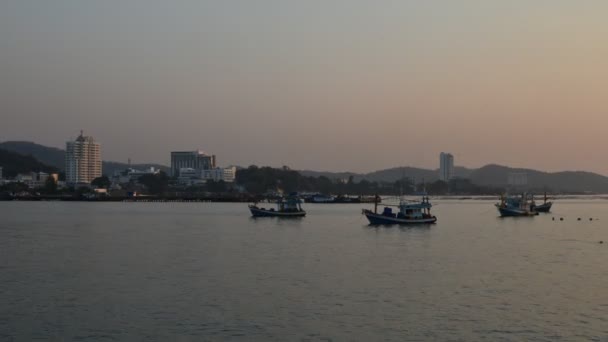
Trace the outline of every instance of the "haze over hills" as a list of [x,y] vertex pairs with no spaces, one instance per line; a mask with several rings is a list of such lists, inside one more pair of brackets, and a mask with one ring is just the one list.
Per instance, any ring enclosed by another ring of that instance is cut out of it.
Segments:
[[[483,186],[508,187],[508,178],[511,173],[525,173],[527,177],[527,189],[541,190],[546,189],[561,192],[573,192],[580,193],[585,192],[608,193],[608,177],[591,172],[579,171],[546,172],[523,168],[513,168],[494,164],[490,164],[477,169],[470,169],[462,167],[455,167],[456,177],[469,179],[472,183]],[[438,180],[438,170],[434,170],[410,167],[398,167],[389,169],[376,171],[365,174],[342,172],[335,173],[329,172],[301,171],[303,175],[314,176],[323,176],[333,179],[346,179],[351,175],[357,180],[365,179],[369,181],[388,182],[393,182],[405,177],[413,179],[417,182],[433,182]]]
[[[460,178],[466,178],[475,184],[487,186],[507,187],[509,173],[526,173],[528,184],[527,188],[537,190],[548,189],[559,192],[583,192],[608,193],[608,177],[596,173],[581,171],[545,172],[532,169],[520,168],[513,168],[494,164],[490,164],[477,169],[471,169],[463,167],[455,167],[455,175]],[[407,166],[408,167],[398,167],[366,173],[340,172],[326,172],[306,170],[299,171],[302,175],[316,177],[323,176],[333,179],[347,179],[351,176],[357,181],[364,180],[382,182],[394,182],[405,177],[413,179],[417,182],[434,182],[438,180],[438,171]],[[26,156],[31,156],[43,164],[63,170],[65,161],[65,150],[45,146],[31,142],[17,141],[0,142],[0,149],[10,151]],[[112,175],[115,170],[123,170],[130,166],[126,163],[103,161],[103,174]],[[168,167],[164,165],[144,163],[140,164],[132,164],[131,167],[138,169],[153,167],[168,171]]]
[[[64,170],[65,166],[65,150],[46,146],[26,141],[8,141],[0,143],[0,149],[14,152],[26,156],[31,156],[44,164],[55,167],[60,170]],[[117,162],[111,161],[102,161],[102,169],[104,174],[109,176],[113,175],[115,171],[122,171],[130,166],[126,163]],[[156,164],[141,163],[143,164],[131,164],[131,167],[137,169],[143,169],[153,167],[160,169],[168,173],[169,168],[168,166]]]
[[[333,179],[347,179],[351,176],[353,176],[355,181],[359,181],[363,179],[370,181],[387,182],[394,182],[405,177],[416,180],[416,182],[433,182],[438,180],[438,170],[425,169],[415,167],[406,166],[402,167],[397,167],[365,173],[339,172],[326,172],[306,170],[300,171],[303,175],[316,177],[323,176]],[[473,170],[463,167],[455,166],[454,171],[456,177],[464,178],[468,178]]]

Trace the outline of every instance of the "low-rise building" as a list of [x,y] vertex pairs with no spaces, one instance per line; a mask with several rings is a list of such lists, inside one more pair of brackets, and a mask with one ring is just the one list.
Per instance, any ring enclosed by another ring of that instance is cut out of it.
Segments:
[[29,188],[33,189],[37,188],[44,187],[48,179],[50,178],[54,179],[57,184],[59,178],[57,173],[50,174],[43,172],[30,172],[28,173],[20,173],[15,177],[15,181],[26,184]]
[[200,177],[206,181],[210,180],[217,181],[222,181],[230,183],[234,182],[236,177],[236,167],[232,167],[224,168],[216,168],[208,170],[203,170]]
[[156,175],[160,173],[160,170],[153,167],[143,170],[137,170],[132,168],[128,168],[122,171],[118,171],[113,175],[112,180],[113,184],[138,183],[140,177],[147,175]]

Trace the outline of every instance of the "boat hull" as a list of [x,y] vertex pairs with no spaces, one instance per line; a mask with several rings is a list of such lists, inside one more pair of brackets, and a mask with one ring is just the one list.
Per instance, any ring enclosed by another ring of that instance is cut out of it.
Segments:
[[402,225],[425,224],[432,224],[436,222],[437,218],[433,216],[429,218],[415,219],[409,219],[393,217],[375,213],[369,210],[364,210],[363,214],[364,214],[372,225],[390,225],[397,224]]
[[552,206],[552,202],[548,202],[534,207],[534,211],[542,213],[546,213],[550,212]]
[[531,216],[535,216],[539,214],[537,211],[529,211],[523,210],[516,208],[501,207],[497,206],[497,208],[499,212],[501,217],[518,217]]
[[306,213],[305,211],[281,212],[273,210],[270,210],[262,209],[254,207],[249,208],[253,217],[285,217],[289,218],[298,217],[303,217],[307,214]]

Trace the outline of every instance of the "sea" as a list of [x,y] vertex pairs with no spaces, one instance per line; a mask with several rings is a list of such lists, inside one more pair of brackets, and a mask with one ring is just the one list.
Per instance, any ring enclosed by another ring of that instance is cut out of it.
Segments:
[[565,199],[556,201],[552,213],[522,218],[499,218],[493,200],[432,200],[437,224],[416,226],[369,226],[360,209],[374,206],[367,204],[305,204],[308,215],[302,219],[252,218],[245,203],[172,203],[0,202],[0,341],[608,341],[608,199]]

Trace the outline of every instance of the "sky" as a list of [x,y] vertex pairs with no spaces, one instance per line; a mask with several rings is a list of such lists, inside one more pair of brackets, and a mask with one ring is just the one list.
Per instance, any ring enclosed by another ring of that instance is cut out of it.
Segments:
[[26,140],[61,148],[82,129],[101,143],[103,160],[169,163],[170,151],[200,149],[217,156],[219,165],[287,165],[296,169],[365,172],[403,165],[438,168],[440,151],[452,152],[456,165],[478,167],[491,163],[545,170],[588,170],[608,175],[605,148],[608,138],[608,1],[517,0],[503,1],[472,0],[450,1],[271,0],[173,1],[139,0],[3,0],[0,4],[0,140]]

